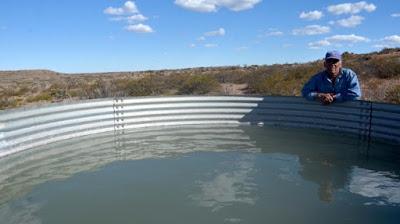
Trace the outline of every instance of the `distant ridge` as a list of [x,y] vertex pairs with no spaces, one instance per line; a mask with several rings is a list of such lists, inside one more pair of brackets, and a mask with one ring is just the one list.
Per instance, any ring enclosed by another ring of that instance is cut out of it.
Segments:
[[[6,71],[0,71],[0,109],[10,108],[39,103],[59,102],[60,101],[111,97],[161,95],[188,95],[192,94],[201,95],[270,95],[299,96],[303,84],[314,74],[323,69],[322,56],[320,60],[304,63],[260,65],[227,66],[138,71],[90,73],[62,73],[45,69]],[[364,54],[343,53],[343,62],[344,66],[352,69],[357,73],[361,83],[364,100],[383,102],[400,103],[400,48],[392,48]]]
[[[142,74],[147,73],[145,74],[164,73],[162,74],[180,73],[190,71],[195,71],[202,72],[211,71],[226,70],[233,69],[231,70],[246,69],[256,69],[260,67],[278,66],[287,67],[318,62],[322,60],[317,60],[304,63],[286,63],[282,64],[262,65],[247,65],[239,66],[241,65],[223,66],[197,67],[190,68],[172,69],[149,70],[137,71],[120,71],[112,72],[114,71],[106,72],[87,72],[67,73],[63,73],[46,69],[39,69],[11,70],[0,70],[0,76],[5,75],[16,75],[29,76],[46,75],[50,76],[55,75],[68,75],[83,76],[87,75],[94,76],[132,75]],[[351,62],[355,60],[359,61],[362,60],[368,60],[374,57],[393,57],[400,56],[400,48],[387,48],[380,51],[373,52],[362,54],[357,54],[349,52],[344,52],[345,62]]]

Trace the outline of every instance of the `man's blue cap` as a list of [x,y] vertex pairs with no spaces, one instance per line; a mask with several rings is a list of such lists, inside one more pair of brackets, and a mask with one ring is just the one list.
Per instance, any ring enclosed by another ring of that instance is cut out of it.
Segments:
[[331,59],[335,59],[340,60],[342,59],[341,54],[339,51],[328,51],[325,56],[325,60]]

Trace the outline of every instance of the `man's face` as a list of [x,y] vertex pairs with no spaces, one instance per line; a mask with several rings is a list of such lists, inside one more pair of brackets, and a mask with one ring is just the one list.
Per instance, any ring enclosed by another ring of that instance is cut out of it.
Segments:
[[327,59],[326,61],[325,59],[324,65],[326,69],[330,76],[334,78],[339,74],[341,66],[341,61],[337,59]]

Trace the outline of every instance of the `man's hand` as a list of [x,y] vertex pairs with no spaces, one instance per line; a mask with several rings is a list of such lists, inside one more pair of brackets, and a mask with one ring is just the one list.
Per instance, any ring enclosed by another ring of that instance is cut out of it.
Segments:
[[318,93],[317,96],[318,100],[323,104],[328,105],[326,104],[331,104],[334,100],[336,96],[334,94],[330,93]]

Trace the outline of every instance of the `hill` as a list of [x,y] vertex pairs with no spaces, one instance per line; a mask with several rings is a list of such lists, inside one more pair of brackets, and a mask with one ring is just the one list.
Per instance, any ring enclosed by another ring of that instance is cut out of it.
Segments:
[[[130,72],[91,73],[68,74],[45,70],[0,71],[0,109],[4,109],[33,104],[110,97],[161,95],[184,95],[193,94],[200,95],[204,94],[211,95],[280,95],[287,96],[291,95],[298,96],[303,85],[312,75],[323,69],[323,59],[306,63],[240,66],[211,67],[189,68],[185,69]],[[363,99],[380,102],[400,103],[400,48],[393,48],[366,54],[356,54],[347,52],[343,53],[343,65],[354,70],[358,75],[361,83],[363,94]]]

